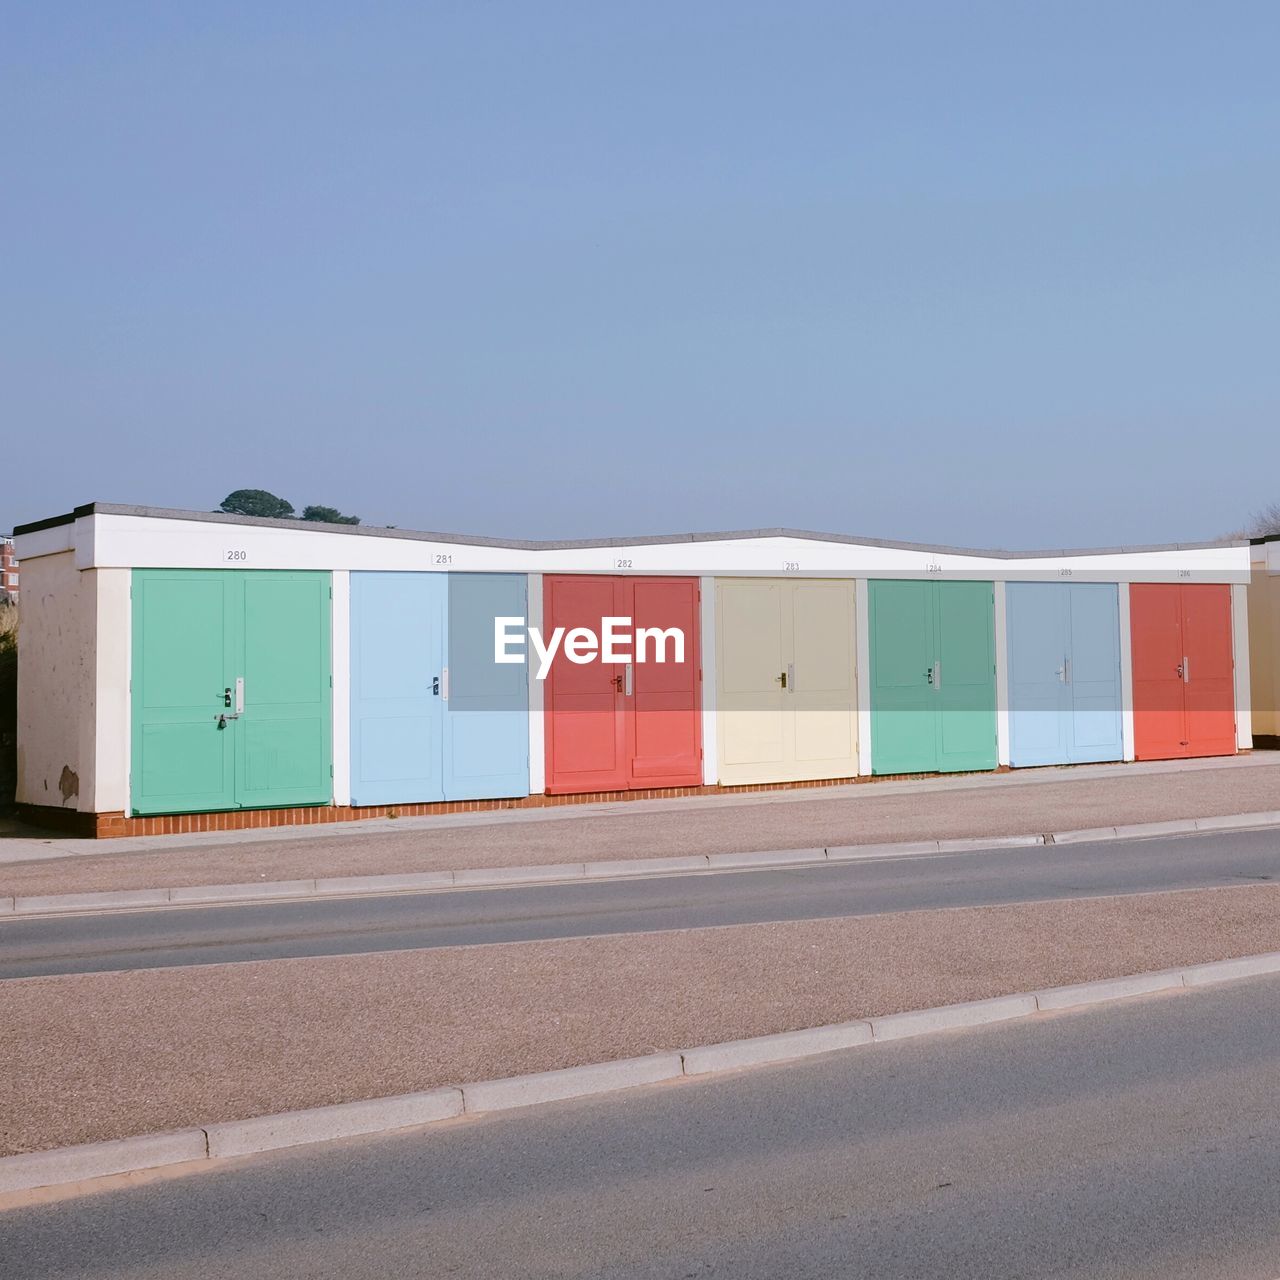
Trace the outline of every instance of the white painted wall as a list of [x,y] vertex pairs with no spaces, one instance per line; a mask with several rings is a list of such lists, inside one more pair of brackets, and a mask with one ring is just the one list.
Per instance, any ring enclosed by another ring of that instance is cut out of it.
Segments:
[[1009,711],[1009,676],[1006,583],[997,581],[994,585],[994,645],[997,718],[997,763],[1006,767],[1011,762],[1011,729]]
[[701,692],[701,727],[703,758],[703,785],[715,785],[718,781],[718,721],[716,705],[716,604],[715,581],[713,577],[701,577],[700,582],[700,654],[702,675]]
[[[545,730],[543,683],[536,678],[536,663],[526,662],[529,704],[529,777],[530,793],[534,795],[544,793],[546,789]],[[543,623],[543,579],[541,574],[533,573],[528,576],[528,624],[541,630]]]
[[339,570],[331,573],[331,644],[332,696],[332,726],[333,800],[336,805],[347,805],[351,803],[350,640],[350,572]]
[[855,673],[859,770],[860,775],[869,776],[872,772],[871,699],[869,620],[869,588],[866,578],[855,581],[855,603],[856,651]]
[[123,569],[103,569],[81,572],[81,590],[85,594],[92,617],[92,676],[87,691],[89,706],[81,728],[85,747],[81,755],[83,769],[79,809],[90,814],[128,810],[131,751],[131,644],[132,640],[131,571]]
[[1133,693],[1133,675],[1131,621],[1131,593],[1121,585],[1119,596],[1120,656],[1123,760],[1132,762],[1136,757],[1136,744]]
[[17,722],[17,802],[73,810],[81,807],[81,794],[93,757],[92,712],[95,680],[91,601],[83,587],[73,551],[65,550],[35,557],[22,563],[22,597],[18,658]]
[[1248,587],[1240,584],[1232,584],[1232,599],[1234,650],[1235,700],[1237,723],[1237,749],[1250,750],[1253,744],[1252,721],[1250,646],[1248,604]]

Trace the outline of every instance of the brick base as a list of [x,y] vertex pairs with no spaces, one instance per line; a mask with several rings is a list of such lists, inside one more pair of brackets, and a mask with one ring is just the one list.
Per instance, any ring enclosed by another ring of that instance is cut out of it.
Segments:
[[[32,825],[83,837],[97,838],[200,833],[302,825],[322,825],[375,818],[404,817],[526,809],[676,797],[811,789],[934,776],[927,774],[896,774],[729,786],[705,785],[552,795],[542,794],[519,798],[439,802],[357,807],[353,806],[322,805],[269,809],[247,809],[175,815],[129,816],[122,812],[84,813],[60,808],[22,804],[17,807],[19,819]],[[1006,765],[993,772],[1009,772]]]

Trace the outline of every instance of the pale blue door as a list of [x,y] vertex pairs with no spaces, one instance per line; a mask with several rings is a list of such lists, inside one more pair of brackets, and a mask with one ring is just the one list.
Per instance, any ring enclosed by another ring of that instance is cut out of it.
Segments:
[[444,800],[442,672],[448,575],[433,573],[352,572],[351,577],[351,793],[355,806],[438,801]]
[[527,796],[529,789],[528,667],[523,663],[495,662],[495,619],[527,617],[527,576],[517,575],[456,573],[448,575],[448,604],[444,665],[447,670],[443,759],[445,799],[453,800]]
[[1066,680],[1070,642],[1070,588],[1069,584],[1016,582],[1006,585],[1006,604],[1009,668],[1010,764],[1016,767],[1068,763],[1070,754],[1069,709]]
[[1116,760],[1122,758],[1118,589],[1114,584],[1009,583],[1006,588],[1009,671],[1010,762],[1014,767]]
[[1068,759],[1072,763],[1115,761],[1123,758],[1120,640],[1118,587],[1112,583],[1074,583],[1070,585],[1070,662],[1066,676],[1070,710]]

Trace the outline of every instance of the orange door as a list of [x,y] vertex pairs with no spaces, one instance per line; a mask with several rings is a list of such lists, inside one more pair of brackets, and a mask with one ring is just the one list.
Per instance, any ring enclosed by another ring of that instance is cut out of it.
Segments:
[[1223,584],[1135,584],[1130,587],[1135,741],[1135,755],[1140,760],[1231,754],[1236,750],[1230,586]]

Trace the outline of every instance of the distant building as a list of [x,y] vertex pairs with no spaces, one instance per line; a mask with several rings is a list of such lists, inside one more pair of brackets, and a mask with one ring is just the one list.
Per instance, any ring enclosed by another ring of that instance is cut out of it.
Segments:
[[10,537],[0,538],[0,601],[11,601],[17,603],[19,596],[19,562],[15,555],[14,543]]

